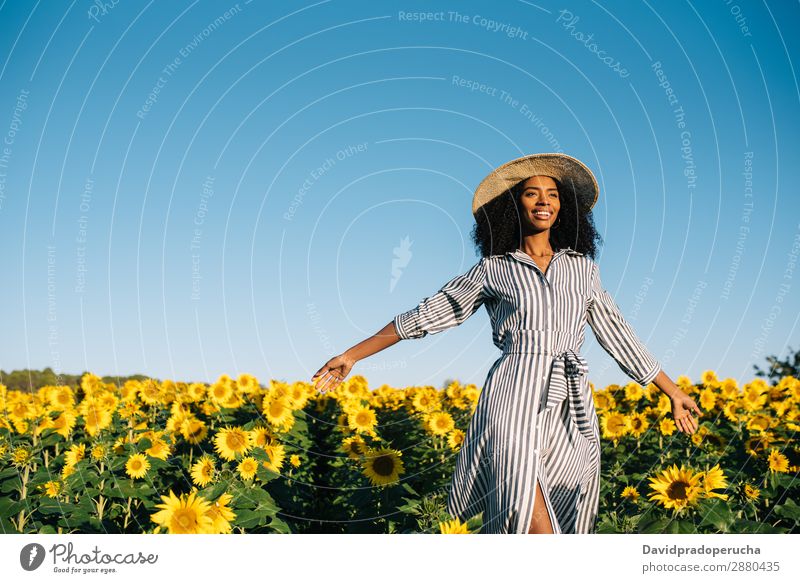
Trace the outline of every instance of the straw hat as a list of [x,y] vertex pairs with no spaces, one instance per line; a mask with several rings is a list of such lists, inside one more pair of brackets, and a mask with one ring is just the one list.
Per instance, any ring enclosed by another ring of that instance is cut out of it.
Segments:
[[560,193],[561,197],[576,194],[580,205],[588,210],[593,207],[599,197],[599,188],[595,177],[590,169],[577,159],[562,153],[539,153],[521,157],[505,163],[495,169],[482,180],[475,191],[472,207],[473,215],[477,216],[479,208],[522,181],[536,175],[546,175],[558,180],[562,188],[568,191]]

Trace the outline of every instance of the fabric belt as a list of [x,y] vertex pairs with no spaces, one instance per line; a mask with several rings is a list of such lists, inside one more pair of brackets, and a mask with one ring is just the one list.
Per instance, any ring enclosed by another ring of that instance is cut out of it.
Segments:
[[554,356],[550,369],[549,382],[545,384],[540,411],[543,412],[560,405],[566,399],[570,417],[580,433],[590,441],[595,440],[589,415],[593,409],[587,400],[592,398],[590,388],[587,395],[585,389],[588,385],[588,381],[584,382],[580,375],[586,375],[589,369],[587,361],[580,353],[573,349],[567,349]]

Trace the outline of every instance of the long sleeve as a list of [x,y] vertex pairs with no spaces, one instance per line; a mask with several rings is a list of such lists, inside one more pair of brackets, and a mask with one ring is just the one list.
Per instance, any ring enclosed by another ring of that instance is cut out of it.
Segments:
[[592,274],[592,287],[587,316],[590,326],[603,349],[614,359],[625,374],[638,383],[645,386],[652,382],[661,370],[661,365],[638,338],[631,326],[625,319],[615,301],[602,285],[598,265],[594,264]]
[[398,336],[402,339],[421,338],[429,334],[434,334],[455,326],[459,325],[478,310],[485,300],[484,287],[486,274],[485,267],[485,258],[482,258],[466,272],[448,281],[436,294],[422,299],[417,306],[396,316],[393,320]]

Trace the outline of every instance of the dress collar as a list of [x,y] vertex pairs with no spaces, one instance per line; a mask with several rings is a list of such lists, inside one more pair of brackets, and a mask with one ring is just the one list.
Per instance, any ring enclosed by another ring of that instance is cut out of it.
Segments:
[[[516,250],[506,252],[505,255],[512,257],[520,261],[536,267],[540,269],[533,259],[525,252],[519,249],[514,249]],[[568,247],[565,247],[555,252],[551,259],[551,263],[557,257],[563,254],[580,255],[582,254]]]

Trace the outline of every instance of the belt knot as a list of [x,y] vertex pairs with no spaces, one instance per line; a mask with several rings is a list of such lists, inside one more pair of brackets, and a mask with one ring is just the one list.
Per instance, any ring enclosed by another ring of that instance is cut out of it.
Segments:
[[564,368],[566,376],[574,377],[588,373],[588,364],[581,354],[572,349],[568,349],[557,355],[564,359]]

